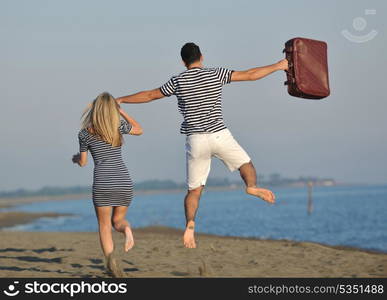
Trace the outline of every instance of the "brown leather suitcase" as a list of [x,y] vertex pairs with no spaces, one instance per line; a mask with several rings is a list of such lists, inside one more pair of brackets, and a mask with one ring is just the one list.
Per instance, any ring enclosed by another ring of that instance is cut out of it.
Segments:
[[327,58],[327,45],[325,42],[311,39],[297,37],[286,42],[284,52],[289,63],[289,67],[287,73],[287,80],[284,84],[288,86],[288,93],[292,96],[309,99],[321,99],[330,95]]

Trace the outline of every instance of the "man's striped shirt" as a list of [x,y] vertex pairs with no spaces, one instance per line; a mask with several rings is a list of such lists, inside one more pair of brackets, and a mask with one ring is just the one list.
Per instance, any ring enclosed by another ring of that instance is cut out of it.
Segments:
[[225,68],[191,68],[172,78],[160,88],[163,95],[166,96],[176,95],[178,102],[178,107],[180,112],[183,116],[184,120],[181,125],[180,133],[189,135],[197,133],[213,133],[226,128],[223,121],[222,108],[221,104],[222,86],[231,82],[231,75],[233,71]]

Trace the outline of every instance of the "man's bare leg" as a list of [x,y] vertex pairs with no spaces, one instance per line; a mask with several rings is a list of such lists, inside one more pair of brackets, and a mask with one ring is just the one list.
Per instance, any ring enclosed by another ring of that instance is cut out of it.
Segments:
[[194,230],[195,222],[194,222],[196,214],[199,204],[200,197],[204,186],[201,186],[192,190],[188,190],[184,202],[185,208],[186,224],[186,228],[183,237],[183,243],[186,248],[196,248],[196,245],[194,235]]
[[251,195],[256,196],[267,202],[272,203],[276,202],[275,201],[275,196],[270,190],[257,187],[256,171],[251,161],[248,163],[244,164],[239,168],[240,174],[246,186],[246,193]]

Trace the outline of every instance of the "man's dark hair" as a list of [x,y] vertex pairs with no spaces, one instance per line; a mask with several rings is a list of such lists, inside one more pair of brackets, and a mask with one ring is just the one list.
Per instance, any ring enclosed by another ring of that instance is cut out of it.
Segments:
[[186,65],[187,66],[188,66],[197,61],[200,60],[201,54],[202,56],[199,46],[191,42],[190,43],[186,43],[181,49],[181,55],[182,59]]

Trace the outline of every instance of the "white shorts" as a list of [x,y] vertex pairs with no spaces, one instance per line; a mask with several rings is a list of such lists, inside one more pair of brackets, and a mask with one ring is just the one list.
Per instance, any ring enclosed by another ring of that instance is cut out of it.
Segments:
[[188,189],[191,190],[206,184],[206,181],[210,171],[211,159],[214,156],[222,160],[231,172],[240,168],[242,165],[251,161],[250,157],[234,138],[228,129],[224,129],[218,132],[214,133],[193,134],[186,137],[186,153],[187,175],[187,181]]

